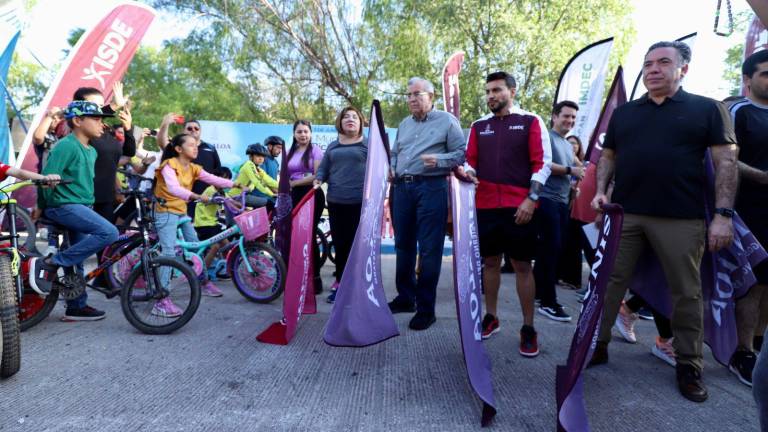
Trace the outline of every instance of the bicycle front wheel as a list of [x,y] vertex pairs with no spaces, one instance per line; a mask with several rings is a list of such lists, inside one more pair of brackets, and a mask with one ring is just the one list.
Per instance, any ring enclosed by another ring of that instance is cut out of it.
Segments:
[[[266,243],[246,243],[245,248],[247,258],[243,257],[239,245],[229,254],[228,267],[234,283],[239,292],[250,301],[258,303],[270,303],[281,295],[285,287],[286,271],[285,263],[277,251]],[[249,272],[245,259],[247,259],[253,271]]]
[[[124,285],[121,295],[121,305],[125,316],[129,323],[142,332],[148,334],[169,334],[184,326],[195,314],[200,304],[201,292],[199,281],[193,270],[186,264],[174,258],[164,257],[148,257],[150,261],[146,273],[143,265],[139,264],[130,274]],[[168,284],[161,282],[163,276],[168,278]]]
[[1,349],[0,354],[0,378],[7,378],[17,373],[20,368],[21,351],[20,344],[20,330],[18,312],[16,288],[11,270],[11,265],[10,258],[6,253],[0,256],[0,328],[1,332],[0,345]]

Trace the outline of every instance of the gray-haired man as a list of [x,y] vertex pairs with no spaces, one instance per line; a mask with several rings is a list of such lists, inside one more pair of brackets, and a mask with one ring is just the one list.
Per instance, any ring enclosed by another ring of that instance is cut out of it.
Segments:
[[[412,330],[426,330],[435,320],[434,310],[437,285],[440,273],[447,212],[447,183],[445,178],[452,168],[464,163],[465,139],[458,120],[449,113],[433,109],[434,87],[429,81],[418,77],[408,80],[407,100],[411,114],[400,123],[396,139],[391,151],[394,188],[392,199],[392,210],[395,233],[396,263],[396,285],[399,295],[388,305],[393,313],[418,311],[408,325]],[[418,249],[420,258],[420,273],[417,281],[415,273],[416,255]]]

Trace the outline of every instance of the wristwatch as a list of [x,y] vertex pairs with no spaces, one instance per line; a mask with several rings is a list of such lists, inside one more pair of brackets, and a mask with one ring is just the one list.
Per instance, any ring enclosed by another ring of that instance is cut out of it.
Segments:
[[539,195],[535,192],[532,191],[528,193],[527,198],[534,202],[537,202],[539,199]]
[[716,208],[715,210],[715,214],[717,214],[727,218],[731,218],[734,216],[735,212],[732,208]]

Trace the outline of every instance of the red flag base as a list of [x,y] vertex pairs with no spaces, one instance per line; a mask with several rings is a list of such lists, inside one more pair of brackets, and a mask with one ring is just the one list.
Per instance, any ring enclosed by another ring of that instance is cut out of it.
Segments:
[[267,343],[279,345],[287,345],[289,341],[286,334],[287,330],[287,326],[281,322],[275,322],[269,326],[266,330],[256,336],[256,340],[263,343]]
[[307,289],[312,291],[305,294],[305,301],[303,306],[302,315],[313,314],[317,314],[317,304],[314,292],[314,286],[307,287]]

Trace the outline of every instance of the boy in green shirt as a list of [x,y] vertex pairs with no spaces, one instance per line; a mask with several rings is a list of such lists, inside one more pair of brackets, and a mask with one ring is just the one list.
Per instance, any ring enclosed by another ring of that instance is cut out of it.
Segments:
[[[53,189],[38,189],[38,206],[46,217],[69,230],[71,246],[67,249],[56,254],[32,259],[30,263],[30,286],[42,296],[48,294],[57,275],[59,267],[75,267],[82,274],[84,260],[118,239],[118,232],[116,227],[91,209],[94,202],[94,168],[97,155],[95,150],[90,144],[90,140],[100,137],[103,132],[102,118],[113,116],[103,113],[96,103],[84,101],[73,101],[68,106],[64,114],[72,133],[59,141],[56,146],[50,153],[42,175],[58,174],[63,180],[70,180],[72,183],[60,185]],[[67,301],[67,309],[64,317],[64,321],[90,321],[104,319],[104,313],[87,305],[87,293],[84,292],[80,297]]]
[[[270,207],[274,205],[275,197],[278,187],[277,181],[266,173],[261,167],[269,153],[263,145],[257,143],[249,145],[246,152],[249,158],[240,168],[238,176],[236,180],[237,184],[245,185],[253,191],[261,196],[250,195],[246,196],[246,205],[250,207],[262,207],[266,205],[271,209]],[[230,197],[234,197],[241,194],[241,189],[237,188],[232,188],[226,195]]]

